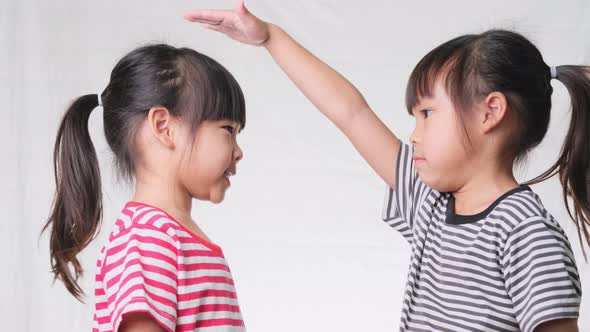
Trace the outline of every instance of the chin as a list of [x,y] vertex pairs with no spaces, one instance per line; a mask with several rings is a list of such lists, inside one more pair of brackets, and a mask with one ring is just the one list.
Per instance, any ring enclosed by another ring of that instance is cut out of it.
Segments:
[[217,204],[221,203],[224,200],[225,196],[225,191],[221,191],[223,192],[216,193],[212,193],[209,198],[208,200],[212,203]]
[[214,204],[218,204],[224,201],[225,195],[227,190],[229,186],[222,184],[216,184],[205,188],[201,188],[205,190],[195,191],[190,191],[192,197],[198,200],[202,201],[206,201],[210,202]]
[[422,182],[423,182],[430,188],[434,190],[442,193],[451,192],[455,192],[459,189],[458,188],[457,186],[453,184],[448,182],[447,180],[437,179],[425,179],[421,177]]
[[224,198],[222,197],[220,198],[211,198],[209,201],[214,204],[218,204],[222,202],[223,202]]
[[430,176],[425,175],[427,174],[422,173],[418,175],[421,181],[425,184],[430,188],[439,192],[446,192],[446,190],[445,186],[441,183],[440,179]]

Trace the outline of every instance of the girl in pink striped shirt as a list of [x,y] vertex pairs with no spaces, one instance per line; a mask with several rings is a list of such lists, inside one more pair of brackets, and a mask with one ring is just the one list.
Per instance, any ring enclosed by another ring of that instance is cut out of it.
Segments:
[[102,216],[101,186],[97,156],[89,135],[88,118],[95,108],[102,107],[106,140],[114,154],[116,169],[124,178],[135,184],[135,196],[121,211],[101,252],[97,264],[95,295],[94,331],[244,331],[244,326],[231,273],[221,248],[211,242],[191,218],[192,198],[221,203],[242,154],[235,137],[245,126],[245,102],[240,86],[231,74],[216,61],[191,49],[159,45],[150,45],[136,49],[121,59],[112,71],[109,84],[101,94],[88,94],[77,98],[65,113],[58,132],[54,152],[56,193],[48,221],[44,229],[50,229],[50,252],[54,277],[63,281],[68,291],[80,300],[84,294],[77,282],[83,270],[76,255],[93,240],[100,227]]

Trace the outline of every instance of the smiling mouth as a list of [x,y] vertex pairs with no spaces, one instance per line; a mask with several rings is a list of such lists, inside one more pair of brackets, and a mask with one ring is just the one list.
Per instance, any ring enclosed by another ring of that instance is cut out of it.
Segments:
[[229,178],[236,175],[236,170],[234,169],[228,169],[224,172],[224,176],[227,178]]

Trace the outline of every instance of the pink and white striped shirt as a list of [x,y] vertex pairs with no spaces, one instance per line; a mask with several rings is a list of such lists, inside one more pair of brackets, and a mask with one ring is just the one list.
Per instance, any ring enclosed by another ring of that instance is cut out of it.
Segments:
[[97,263],[98,271],[96,276],[95,293],[96,300],[93,332],[117,331],[125,314],[133,312],[144,312],[149,314],[167,331],[232,332],[245,331],[232,276],[221,248],[195,235],[161,209],[136,202],[128,202],[117,220],[108,242],[103,248]]

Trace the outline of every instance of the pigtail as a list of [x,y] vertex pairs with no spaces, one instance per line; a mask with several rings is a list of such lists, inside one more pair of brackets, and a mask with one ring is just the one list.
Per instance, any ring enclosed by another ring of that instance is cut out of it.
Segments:
[[571,116],[570,125],[558,159],[548,170],[529,183],[538,183],[559,173],[559,178],[563,188],[563,196],[568,213],[576,225],[583,253],[586,260],[587,258],[583,238],[590,248],[590,235],[589,231],[590,225],[590,66],[572,66],[568,65],[556,67],[556,78],[566,86],[571,98]]
[[97,156],[90,137],[88,127],[88,120],[92,110],[98,106],[98,96],[94,94],[82,96],[75,100],[65,113],[59,128],[54,149],[54,172],[56,187],[56,192],[48,220],[42,232],[50,228],[50,251],[52,272],[55,279],[61,279],[69,292],[80,301],[83,293],[77,282],[83,271],[80,263],[76,256],[82,250],[94,239],[101,223],[102,215],[102,205],[101,184]]

